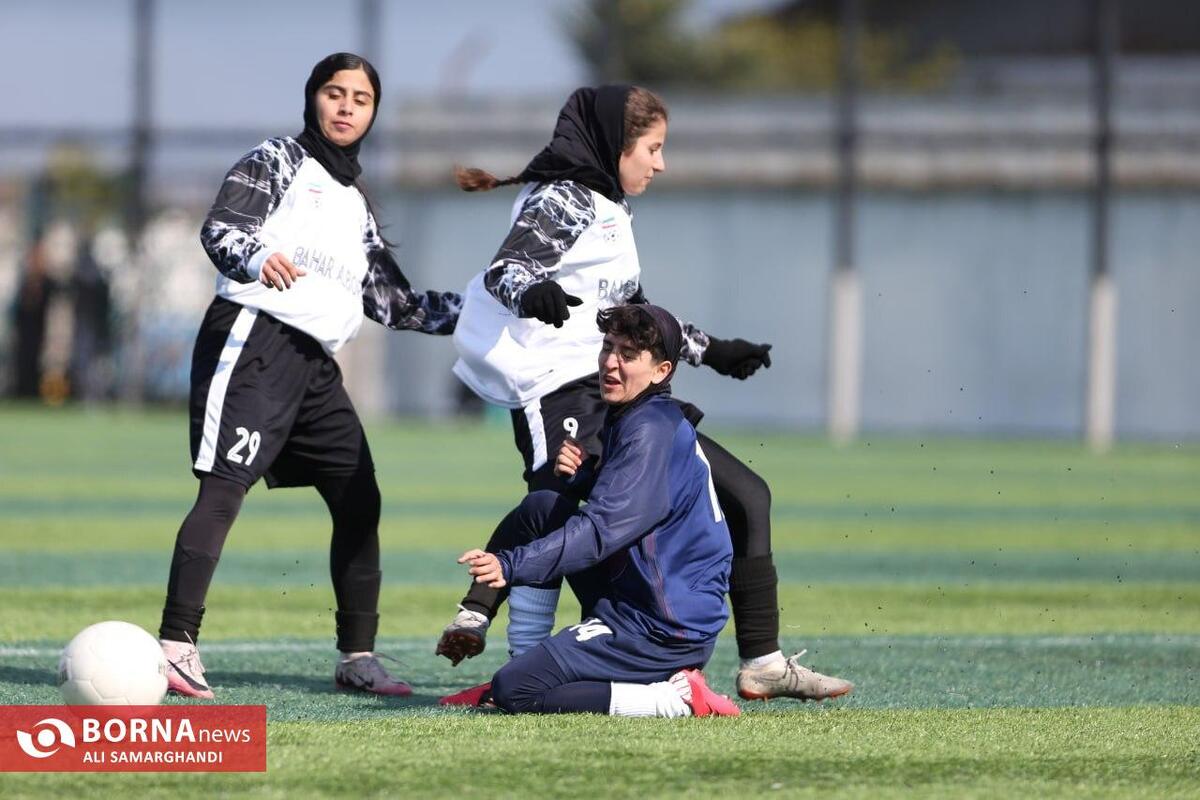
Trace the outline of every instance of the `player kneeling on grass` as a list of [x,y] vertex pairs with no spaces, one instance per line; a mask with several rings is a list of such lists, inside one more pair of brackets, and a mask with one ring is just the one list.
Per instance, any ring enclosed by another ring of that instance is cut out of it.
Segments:
[[732,553],[729,534],[695,430],[669,396],[669,383],[679,357],[682,335],[676,317],[654,305],[629,305],[602,310],[597,319],[605,340],[598,360],[602,397],[609,405],[602,434],[604,462],[588,457],[572,439],[559,452],[555,469],[587,504],[577,511],[577,499],[550,491],[532,492],[503,520],[490,541],[494,553],[471,549],[460,558],[477,582],[505,594],[510,586],[545,584],[565,576],[582,604],[584,619],[510,661],[493,676],[490,699],[503,710],[519,713],[594,712],[625,716],[738,715],[737,705],[709,689],[701,672],[729,615],[725,603]]

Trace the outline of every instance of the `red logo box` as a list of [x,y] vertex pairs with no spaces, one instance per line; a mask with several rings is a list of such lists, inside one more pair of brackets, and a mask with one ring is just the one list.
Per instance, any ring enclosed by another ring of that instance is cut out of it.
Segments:
[[211,705],[181,706],[73,706],[51,705],[34,706],[0,705],[0,772],[261,772],[266,770],[266,706],[233,706]]

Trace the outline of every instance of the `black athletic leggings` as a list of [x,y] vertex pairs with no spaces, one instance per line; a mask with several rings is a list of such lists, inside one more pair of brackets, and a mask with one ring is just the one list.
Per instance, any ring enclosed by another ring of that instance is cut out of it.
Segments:
[[[378,599],[381,579],[378,531],[381,501],[373,470],[365,468],[352,476],[322,479],[315,485],[329,509],[333,524],[330,549],[330,571],[337,603],[336,620],[338,649],[344,652],[373,651],[378,622]],[[160,630],[161,638],[179,641],[196,641],[205,609],[205,599],[226,538],[241,507],[247,490],[237,483],[209,475],[202,478],[197,499],[178,532],[170,570],[167,595]]]
[[697,438],[708,461],[720,504],[730,530],[734,558],[751,558],[771,555],[771,526],[770,517],[771,495],[769,486],[759,475],[713,440],[698,431]]
[[714,485],[730,531],[734,557],[731,568],[729,595],[740,658],[747,659],[765,655],[780,650],[779,635],[778,579],[771,552],[771,494],[767,483],[749,467],[703,433],[697,432],[697,438],[710,465]]

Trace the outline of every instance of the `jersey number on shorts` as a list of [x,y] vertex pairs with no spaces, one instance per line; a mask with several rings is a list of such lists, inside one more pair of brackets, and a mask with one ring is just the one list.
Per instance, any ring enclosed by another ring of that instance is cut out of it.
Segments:
[[714,521],[718,522],[722,521],[723,517],[712,476],[711,470],[711,466],[702,449],[698,441],[696,447],[696,453],[705,466],[708,480],[708,489],[714,516]]
[[239,464],[243,463],[242,449],[248,446],[249,452],[244,461],[245,465],[249,466],[256,456],[259,450],[261,438],[258,431],[249,431],[244,427],[238,427],[235,432],[239,438],[226,454],[226,458],[230,461]]
[[596,618],[589,618],[578,624],[569,627],[569,630],[576,632],[576,640],[580,642],[585,642],[600,635],[612,635],[612,630]]

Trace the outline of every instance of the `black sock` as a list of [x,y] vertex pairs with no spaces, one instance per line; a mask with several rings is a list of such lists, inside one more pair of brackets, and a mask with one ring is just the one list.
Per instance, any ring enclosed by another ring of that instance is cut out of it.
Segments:
[[777,591],[778,579],[772,555],[744,558],[733,558],[729,594],[734,617],[736,639],[740,658],[745,659],[754,658],[780,650],[779,638],[779,615]]
[[473,583],[466,594],[459,603],[463,609],[483,614],[490,620],[496,616],[500,607],[507,599],[509,592],[509,588],[497,589],[492,589],[485,584]]
[[340,611],[335,612],[337,644],[338,650],[344,653],[361,652],[373,652],[375,645],[375,640],[378,628],[379,613],[355,612]]

